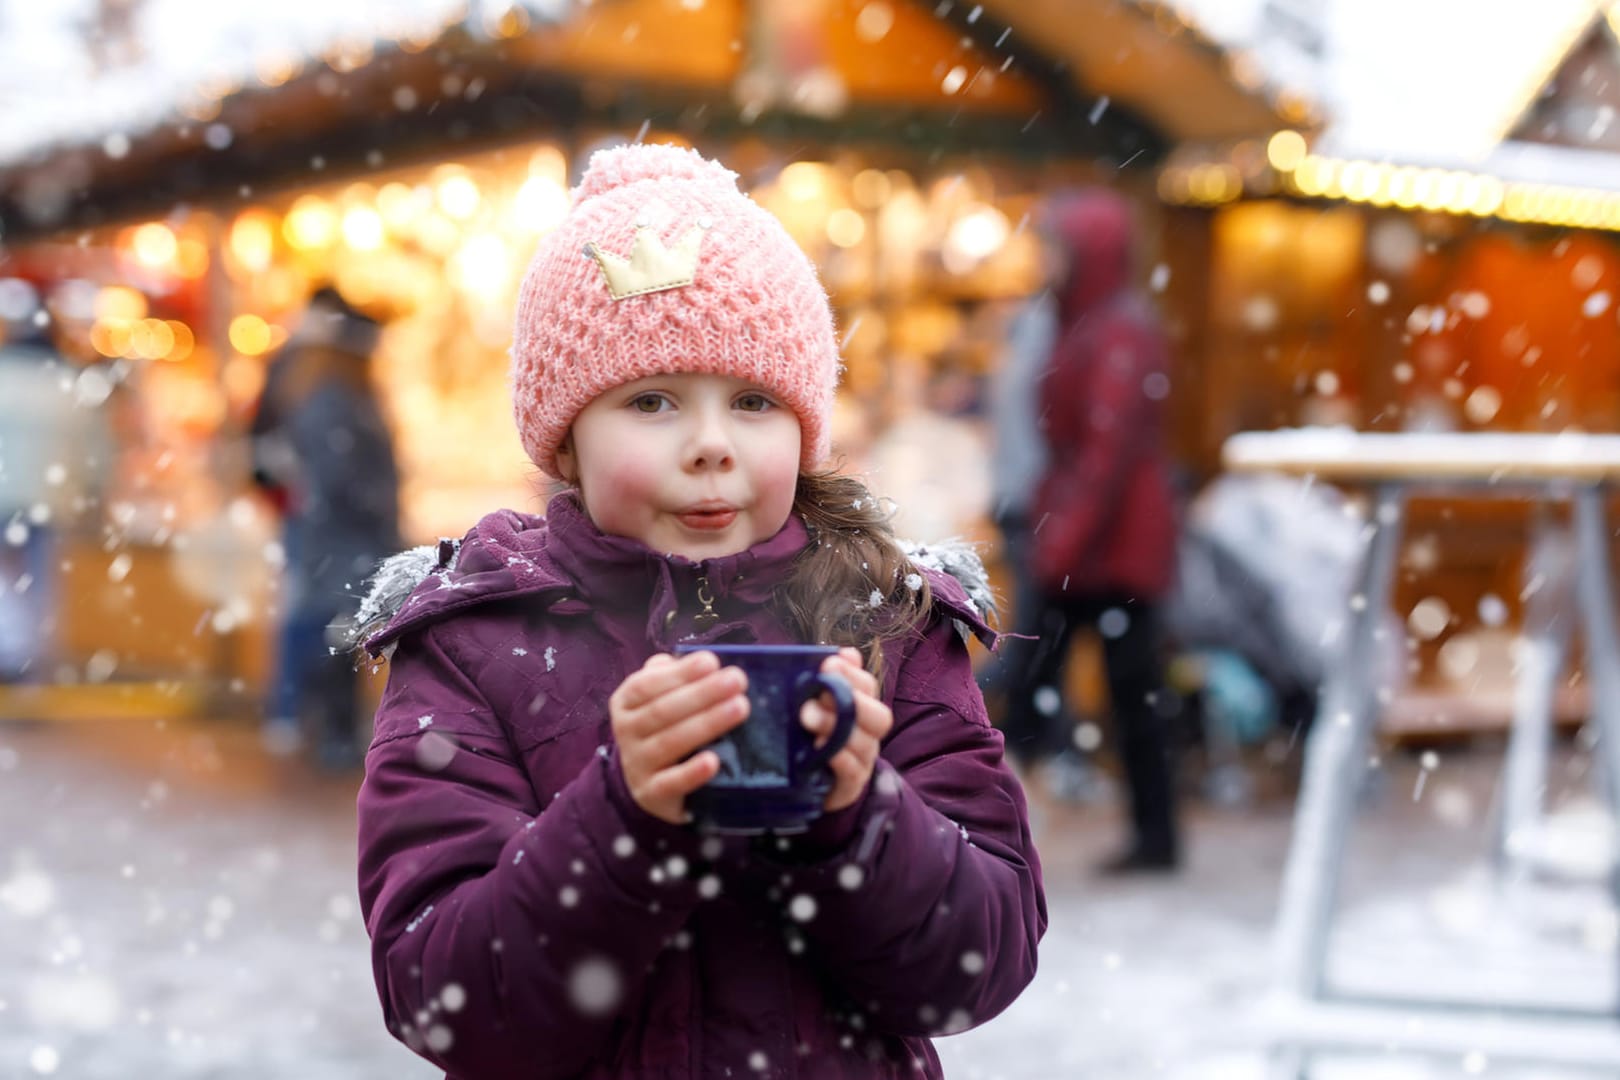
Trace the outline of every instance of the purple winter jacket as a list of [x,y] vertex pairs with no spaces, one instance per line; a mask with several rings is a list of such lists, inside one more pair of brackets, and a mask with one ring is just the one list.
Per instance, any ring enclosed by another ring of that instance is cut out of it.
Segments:
[[[935,614],[916,635],[889,644],[883,694],[895,721],[864,799],[793,837],[715,838],[647,816],[630,798],[613,745],[606,699],[624,677],[678,642],[786,642],[792,639],[772,605],[774,588],[809,538],[796,516],[774,537],[736,555],[694,563],[597,530],[571,494],[553,498],[545,519],[506,510],[486,516],[452,552],[449,544],[368,649],[393,655],[359,798],[359,888],[386,1025],[413,1050],[460,1078],[858,1078],[942,1076],[929,1036],[965,1030],[1000,1013],[1032,979],[1047,913],[1020,786],[1003,762],[1001,734],[989,726],[958,623],[992,643],[994,637],[956,579],[928,569]],[[719,621],[696,631],[698,579],[706,578]]]

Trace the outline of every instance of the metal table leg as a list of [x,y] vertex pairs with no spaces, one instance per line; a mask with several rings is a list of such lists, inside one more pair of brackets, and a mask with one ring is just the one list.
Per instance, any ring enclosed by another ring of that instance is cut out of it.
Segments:
[[[1585,667],[1591,702],[1592,722],[1596,726],[1598,751],[1612,812],[1620,819],[1620,637],[1617,633],[1612,577],[1609,564],[1610,530],[1606,520],[1606,487],[1591,486],[1580,489],[1575,496],[1575,534],[1577,554],[1577,591],[1585,640]],[[1620,900],[1620,876],[1611,867],[1611,884]]]
[[1542,821],[1557,683],[1566,661],[1576,606],[1573,587],[1574,547],[1566,530],[1546,523],[1544,516],[1536,525],[1524,572],[1527,597],[1512,722],[1504,765],[1503,796],[1495,854],[1499,876],[1538,853],[1535,842]]
[[1282,888],[1276,940],[1276,953],[1281,989],[1305,999],[1319,998],[1323,988],[1323,970],[1347,831],[1353,803],[1366,764],[1369,738],[1376,718],[1374,677],[1377,642],[1375,636],[1390,596],[1405,507],[1404,487],[1387,483],[1376,491],[1371,541],[1362,559],[1342,661],[1329,673],[1307,747],[1306,762]]

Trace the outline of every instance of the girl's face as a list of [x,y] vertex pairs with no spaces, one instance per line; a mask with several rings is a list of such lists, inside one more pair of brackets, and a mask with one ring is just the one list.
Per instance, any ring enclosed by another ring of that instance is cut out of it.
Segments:
[[577,415],[557,459],[564,478],[577,486],[592,521],[605,533],[633,538],[657,552],[679,554],[695,561],[737,553],[777,533],[788,519],[796,489],[802,432],[796,415],[757,385],[727,376],[704,374],[658,375],[618,386],[598,396]]

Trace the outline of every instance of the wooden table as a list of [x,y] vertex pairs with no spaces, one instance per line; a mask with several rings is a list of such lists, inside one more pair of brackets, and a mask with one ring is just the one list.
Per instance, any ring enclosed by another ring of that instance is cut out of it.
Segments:
[[[1312,1053],[1330,1049],[1375,1052],[1393,1042],[1422,1053],[1484,1053],[1491,1062],[1538,1062],[1553,1052],[1561,1062],[1620,1076],[1620,1030],[1613,1003],[1601,1011],[1578,1013],[1532,1002],[1490,1002],[1489,1023],[1465,1019],[1481,1002],[1425,1002],[1427,1038],[1413,1039],[1388,1004],[1335,996],[1324,971],[1351,812],[1368,763],[1370,737],[1377,720],[1374,654],[1376,627],[1391,595],[1408,494],[1418,489],[1462,497],[1500,497],[1573,502],[1573,525],[1566,536],[1549,527],[1536,539],[1527,568],[1553,583],[1526,611],[1526,641],[1504,779],[1503,837],[1512,838],[1538,819],[1551,729],[1551,696],[1570,638],[1559,605],[1578,609],[1602,772],[1620,781],[1620,664],[1610,571],[1606,495],[1620,477],[1620,436],[1489,433],[1379,433],[1304,429],[1237,434],[1224,445],[1223,460],[1229,471],[1279,472],[1372,489],[1373,511],[1357,576],[1342,659],[1327,675],[1309,742],[1276,923],[1278,978],[1275,1015],[1287,1017],[1273,1034],[1271,1065],[1273,1080],[1304,1080]],[[1620,783],[1610,782],[1611,811],[1620,819]],[[1513,855],[1506,839],[1498,849]]]

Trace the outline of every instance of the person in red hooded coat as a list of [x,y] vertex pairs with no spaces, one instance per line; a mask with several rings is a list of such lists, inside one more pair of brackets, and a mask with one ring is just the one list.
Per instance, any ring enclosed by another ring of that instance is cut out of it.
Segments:
[[1129,206],[1124,198],[1103,188],[1056,196],[1046,211],[1044,226],[1069,259],[1058,293],[1060,329],[1044,381],[1040,425],[1049,445],[1048,463],[1033,502],[1032,568],[1041,598],[1038,642],[1030,650],[1010,696],[1005,731],[1010,746],[1029,764],[1064,747],[1068,732],[1053,731],[1066,656],[1074,631],[1089,627],[1101,636],[1119,751],[1130,798],[1132,835],[1110,870],[1171,869],[1179,862],[1179,848],[1158,630],[1160,602],[1171,587],[1177,525],[1169,461],[1164,447],[1165,403],[1169,390],[1166,339],[1147,300],[1129,286],[1133,233]]

